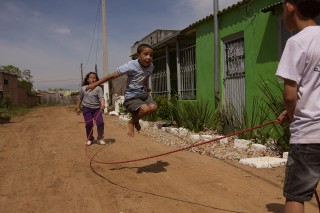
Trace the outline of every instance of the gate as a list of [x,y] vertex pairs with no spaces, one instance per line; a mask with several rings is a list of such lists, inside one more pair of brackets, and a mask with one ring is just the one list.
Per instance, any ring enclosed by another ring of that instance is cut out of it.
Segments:
[[244,37],[237,38],[232,40],[225,41],[225,55],[224,76],[223,80],[224,84],[224,89],[225,105],[228,109],[226,110],[231,110],[231,113],[237,113],[233,115],[235,115],[241,122],[245,108],[245,67],[244,60],[245,62],[244,45]]

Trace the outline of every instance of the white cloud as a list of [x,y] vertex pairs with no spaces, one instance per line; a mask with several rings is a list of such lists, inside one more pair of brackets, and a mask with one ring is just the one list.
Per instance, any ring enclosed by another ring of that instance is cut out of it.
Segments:
[[69,28],[65,27],[54,27],[53,30],[55,33],[60,34],[70,34],[71,32],[71,30]]

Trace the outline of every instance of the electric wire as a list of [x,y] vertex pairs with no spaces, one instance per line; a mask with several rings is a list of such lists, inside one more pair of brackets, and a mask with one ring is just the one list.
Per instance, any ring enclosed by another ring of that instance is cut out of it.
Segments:
[[95,37],[97,26],[98,19],[99,17],[99,13],[100,15],[99,11],[101,7],[100,6],[100,1],[98,1],[97,13],[96,14],[96,19],[93,32],[92,35],[91,43],[88,56],[85,63],[84,64],[84,68],[86,68],[86,66],[87,66],[91,55],[91,51],[93,46],[93,44]]

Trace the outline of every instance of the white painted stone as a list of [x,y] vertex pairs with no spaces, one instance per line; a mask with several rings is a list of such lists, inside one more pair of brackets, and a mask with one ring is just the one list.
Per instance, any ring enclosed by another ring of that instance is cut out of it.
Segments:
[[179,135],[182,136],[187,136],[189,133],[188,129],[180,127],[179,130]]
[[161,130],[165,132],[169,132],[170,128],[168,127],[162,127]]
[[194,135],[190,135],[191,140],[194,142],[201,140],[200,139],[200,135],[196,134],[192,134]]
[[229,142],[228,138],[222,138],[224,139],[220,139],[219,141],[221,145],[224,145],[228,143]]
[[288,159],[288,152],[283,152],[283,157],[284,159]]
[[234,142],[234,148],[243,149],[247,149],[252,142],[247,140],[241,139],[235,139]]
[[257,158],[248,158],[240,159],[239,163],[257,168],[271,168],[278,167],[286,165],[287,160],[282,158],[270,157],[259,157]]
[[140,119],[140,125],[145,127],[149,126],[149,122],[147,121],[141,121]]
[[131,120],[127,117],[129,116],[124,115],[120,115],[119,118],[121,120],[128,121]]
[[179,129],[177,128],[170,128],[170,133],[174,134],[178,134],[179,133]]
[[114,116],[118,116],[119,114],[119,113],[115,111],[111,111],[110,113],[109,111],[109,115]]
[[211,135],[202,135],[200,136],[201,140],[209,140],[213,139],[213,136]]
[[124,96],[120,96],[116,95],[114,96],[115,100],[115,110],[113,110],[119,114],[120,112],[119,107],[120,109],[120,104],[123,104],[124,100]]
[[253,150],[259,150],[264,151],[268,148],[267,147],[261,144],[252,144],[251,147]]

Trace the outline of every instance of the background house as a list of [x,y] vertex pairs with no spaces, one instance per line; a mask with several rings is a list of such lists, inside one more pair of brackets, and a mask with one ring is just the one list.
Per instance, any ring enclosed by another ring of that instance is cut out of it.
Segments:
[[0,104],[4,99],[6,97],[10,97],[11,103],[16,106],[29,106],[27,107],[38,105],[40,102],[40,97],[28,94],[27,89],[18,86],[18,79],[17,75],[1,71],[0,72]]

